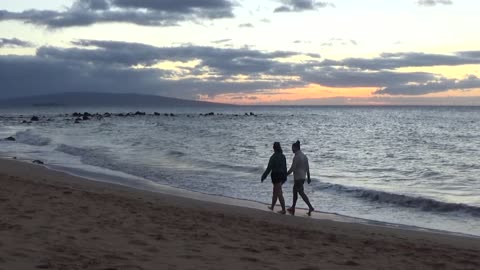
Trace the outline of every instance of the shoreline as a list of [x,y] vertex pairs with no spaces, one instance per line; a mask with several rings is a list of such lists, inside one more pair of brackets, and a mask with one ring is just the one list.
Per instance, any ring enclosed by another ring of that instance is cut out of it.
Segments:
[[[91,172],[83,169],[76,169],[46,164],[32,164],[35,166],[40,166],[50,170],[68,175],[76,178],[80,178],[95,182],[103,183],[114,186],[120,186],[129,189],[140,191],[152,192],[153,194],[168,195],[207,202],[258,210],[265,212],[272,212],[266,208],[268,204],[252,200],[216,195],[183,189],[153,182],[147,179],[124,173],[125,177],[116,176],[105,174]],[[380,221],[348,216],[335,213],[317,211],[310,217],[306,215],[307,209],[301,208],[297,208],[295,217],[307,219],[324,220],[353,224],[361,224],[369,226],[375,226],[387,228],[447,235],[477,239],[480,239],[480,235],[476,235],[444,230]],[[33,160],[29,159],[19,159],[6,156],[0,156],[0,162],[3,160],[11,160],[31,165]],[[132,185],[118,182],[118,179],[128,180],[135,179],[143,182],[142,184],[136,183]]]
[[0,159],[0,210],[0,269],[163,269],[246,269],[410,269],[478,269],[480,265],[480,241],[474,238],[437,233],[319,219],[299,218],[275,214],[268,211],[211,202],[142,190],[81,178],[40,166],[19,161]]

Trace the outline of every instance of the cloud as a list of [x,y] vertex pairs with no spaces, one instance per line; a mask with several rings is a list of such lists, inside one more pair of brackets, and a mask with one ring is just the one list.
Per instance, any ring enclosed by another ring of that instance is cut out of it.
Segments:
[[[73,42],[74,47],[64,48],[44,46],[37,49],[36,56],[0,56],[0,80],[2,84],[2,98],[9,97],[62,92],[79,92],[83,91],[156,94],[184,98],[195,98],[202,95],[213,96],[223,93],[250,93],[274,89],[304,86],[303,81],[261,78],[266,75],[276,76],[292,72],[294,64],[280,62],[275,59],[298,55],[298,53],[285,51],[265,52],[245,48],[237,49],[226,49],[198,46],[158,47],[137,43],[106,41],[81,40]],[[152,66],[163,61],[173,61],[182,62],[197,61],[196,66],[180,67],[176,70],[156,68]],[[250,79],[235,79],[239,75],[248,76]]]
[[33,45],[32,43],[15,38],[7,39],[9,38],[0,38],[0,48],[5,47],[32,47]]
[[358,45],[358,44],[355,40],[347,39],[336,38],[332,38],[327,41],[320,44],[320,46],[327,47],[337,46],[341,46]]
[[71,7],[64,11],[42,10],[27,10],[20,12],[12,12],[5,10],[0,10],[0,21],[5,20],[16,20],[31,24],[45,26],[49,28],[58,28],[80,26],[86,26],[98,23],[129,23],[147,26],[168,26],[175,25],[184,21],[193,21],[205,19],[209,19],[230,18],[234,17],[233,12],[233,3],[228,0],[207,0],[185,1],[165,1],[145,0],[141,1],[131,0],[76,0]]
[[221,40],[216,40],[212,41],[212,43],[217,44],[219,44],[229,42],[233,40],[231,39],[219,39]]
[[[249,96],[253,93],[269,93],[273,90],[300,88],[315,84],[328,87],[339,88],[360,87],[378,89],[374,94],[384,96],[394,96],[403,95],[416,96],[455,89],[462,89],[466,90],[480,88],[480,79],[472,75],[457,80],[427,72],[399,72],[397,68],[410,66],[459,65],[480,61],[480,51],[465,51],[447,55],[408,53],[384,54],[372,59],[352,59],[336,60],[322,59],[316,54],[307,54],[289,51],[276,51],[268,52],[247,48],[222,48],[205,46],[185,45],[170,47],[158,47],[147,44],[98,40],[76,40],[68,48],[47,46],[38,47],[35,55],[30,56],[0,55],[0,80],[2,84],[2,97],[9,97],[62,92],[80,92],[84,91],[130,93],[156,94],[182,98],[213,97],[220,94],[234,96]],[[181,63],[173,69],[162,65],[163,62]],[[309,55],[309,59],[299,62],[292,59],[304,58]]]
[[454,3],[450,0],[418,0],[417,3],[420,6],[434,6],[440,4],[446,5],[450,5]]
[[413,82],[426,82],[437,78],[434,74],[423,72],[404,72],[406,73],[386,71],[366,72],[361,70],[351,69],[341,69],[329,67],[324,67],[324,68],[309,70],[305,71],[302,76],[303,80],[313,83],[319,84],[324,86],[341,88],[358,87],[383,87],[403,85]]
[[287,12],[301,12],[306,11],[317,10],[320,8],[330,7],[334,7],[334,5],[330,3],[326,2],[317,2],[314,0],[284,0],[282,1],[283,5],[276,8],[275,7],[274,13]]
[[404,67],[418,67],[439,66],[443,65],[450,66],[454,66],[472,64],[480,64],[480,51],[460,51],[462,52],[457,52],[451,55],[416,53],[384,53],[380,55],[380,57],[368,59],[358,58],[349,58],[339,61],[329,61],[324,64],[329,65],[343,66],[353,68],[359,68],[365,70],[391,70]]
[[421,95],[452,90],[468,90],[473,89],[480,88],[480,79],[474,75],[470,75],[463,79],[458,80],[454,79],[440,78],[436,80],[425,82],[427,83],[415,84],[406,84],[381,88],[374,92],[374,94],[385,95],[385,94],[392,95]]
[[253,28],[254,27],[253,24],[249,23],[245,23],[243,24],[239,24],[239,27],[242,28]]

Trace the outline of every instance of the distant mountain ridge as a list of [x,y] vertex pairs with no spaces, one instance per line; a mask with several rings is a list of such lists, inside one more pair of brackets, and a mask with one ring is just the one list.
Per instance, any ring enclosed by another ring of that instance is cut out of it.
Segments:
[[234,105],[191,100],[180,99],[153,95],[133,94],[99,93],[62,93],[60,94],[52,94],[6,99],[0,99],[0,106],[4,107],[21,106],[25,107],[36,106],[117,106],[129,106],[174,107],[193,107],[216,106],[234,106]]

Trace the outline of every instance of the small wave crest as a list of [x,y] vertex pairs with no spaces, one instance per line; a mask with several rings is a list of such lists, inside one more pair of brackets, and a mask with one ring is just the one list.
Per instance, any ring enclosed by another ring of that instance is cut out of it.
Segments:
[[443,202],[432,199],[392,193],[356,187],[350,187],[337,184],[325,183],[320,183],[320,185],[315,189],[325,191],[331,191],[344,194],[347,194],[353,197],[359,198],[375,202],[391,204],[411,208],[415,208],[423,211],[434,212],[454,212],[467,213],[480,218],[480,207],[473,206],[459,203],[453,203]]
[[198,168],[204,168],[216,170],[221,170],[236,171],[240,172],[262,174],[264,169],[260,166],[253,166],[235,165],[219,162],[206,160],[202,160],[194,158],[190,158],[185,152],[170,150],[166,153],[168,157],[171,157],[178,161],[186,163],[193,167]]
[[86,147],[84,148],[61,144],[55,150],[61,152],[71,155],[80,157],[82,163],[89,165],[100,167],[115,171],[121,172],[148,179],[156,178],[160,179],[164,176],[161,173],[153,168],[139,164],[135,164],[127,162],[123,162],[116,159],[107,153],[109,152],[107,148],[97,147]]
[[15,135],[16,140],[21,143],[36,146],[44,146],[50,144],[51,140],[51,139],[34,133],[31,129],[27,129],[29,130],[21,131],[17,132]]
[[184,152],[171,150],[167,152],[168,157],[169,156],[178,157],[182,157],[186,155]]

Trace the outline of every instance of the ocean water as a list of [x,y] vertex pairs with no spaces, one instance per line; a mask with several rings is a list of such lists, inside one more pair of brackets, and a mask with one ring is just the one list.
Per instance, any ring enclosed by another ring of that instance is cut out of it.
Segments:
[[[75,124],[71,113],[76,112],[121,113],[134,112],[139,108],[58,108],[0,109],[0,138],[15,137],[16,142],[0,140],[1,155],[41,160],[51,166],[67,170],[88,172],[113,176],[119,183],[137,187],[151,183],[156,183],[197,192],[268,203],[271,197],[271,185],[268,180],[260,184],[260,177],[272,152],[272,143],[277,140],[282,144],[289,166],[293,157],[290,145],[298,139],[310,161],[312,184],[306,186],[306,192],[317,211],[326,212],[372,220],[468,234],[480,236],[480,107],[262,107],[184,108],[168,109],[143,108],[147,115],[101,117]],[[287,203],[291,204],[291,190],[293,180],[290,176],[284,187]],[[41,117],[39,122],[25,123],[33,114]],[[200,116],[211,111],[215,112],[214,116]],[[300,198],[298,207],[306,207]],[[160,112],[160,116],[153,115],[154,110]],[[164,116],[172,112],[176,116]]]

